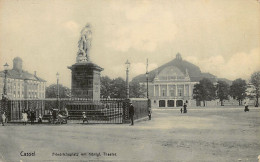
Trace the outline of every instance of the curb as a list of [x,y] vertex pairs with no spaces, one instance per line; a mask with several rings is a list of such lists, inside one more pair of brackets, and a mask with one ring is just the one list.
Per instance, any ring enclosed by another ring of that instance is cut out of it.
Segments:
[[145,121],[149,120],[149,117],[147,116],[145,117],[134,120],[134,122],[138,122]]

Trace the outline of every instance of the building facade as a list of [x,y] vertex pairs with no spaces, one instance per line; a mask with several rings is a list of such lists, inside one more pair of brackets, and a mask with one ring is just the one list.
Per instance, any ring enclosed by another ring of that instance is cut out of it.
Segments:
[[[193,91],[194,85],[198,83],[202,78],[206,78],[210,79],[213,83],[217,83],[217,79],[214,75],[207,73],[202,73],[199,67],[182,59],[181,55],[177,54],[175,59],[165,64],[154,70],[149,72],[148,77],[148,86],[149,98],[151,99],[151,103],[152,107],[167,107],[171,108],[183,106],[184,103],[186,103],[190,106],[196,106],[198,103],[193,98]],[[132,79],[138,82],[146,87],[147,83],[145,73],[144,75],[140,75]]]
[[[28,73],[27,71],[23,71],[22,66],[22,59],[18,57],[17,57],[13,59],[13,68],[9,70],[7,70],[6,77],[6,87],[7,97],[10,99],[44,99],[45,95],[46,81],[37,76],[36,72],[33,74]],[[0,71],[0,93],[2,94],[4,93],[5,75],[4,71]]]

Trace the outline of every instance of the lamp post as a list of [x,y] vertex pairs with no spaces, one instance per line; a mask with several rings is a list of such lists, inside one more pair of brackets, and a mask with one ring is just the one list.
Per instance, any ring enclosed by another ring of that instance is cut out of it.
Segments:
[[57,81],[57,105],[58,109],[60,109],[59,100],[59,73],[57,71],[56,75]]
[[148,84],[148,73],[149,75],[148,70],[148,60],[147,58],[146,70],[146,74],[147,88],[147,99],[149,99],[149,95]]
[[4,78],[5,76],[4,81],[4,86],[3,93],[6,98],[7,92],[7,88],[6,90],[7,82],[7,78],[8,66],[10,66],[6,63],[4,66],[4,74],[5,74]]
[[150,73],[146,72],[146,76],[147,88],[147,100],[149,97],[148,84],[148,74]]
[[126,98],[129,99],[129,84],[128,79],[130,64],[131,63],[127,60],[125,64],[126,64]]

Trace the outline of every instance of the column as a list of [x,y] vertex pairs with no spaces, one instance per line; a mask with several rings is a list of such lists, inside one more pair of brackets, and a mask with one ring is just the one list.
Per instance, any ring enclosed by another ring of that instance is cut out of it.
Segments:
[[186,97],[186,90],[185,85],[184,83],[184,87],[183,91],[184,89],[183,96]]
[[192,92],[192,87],[190,82],[189,87],[189,98],[191,98]]
[[175,84],[175,95],[177,99],[178,93],[177,90],[178,92],[177,88],[177,84]]
[[166,95],[168,98],[168,92],[169,94],[168,90],[169,91],[168,87],[168,83],[165,85],[167,85],[166,88]]
[[159,94],[160,97],[161,95],[160,92],[161,94],[160,89],[160,84],[158,84]]
[[153,92],[155,98],[155,84],[153,85],[154,87],[154,94]]

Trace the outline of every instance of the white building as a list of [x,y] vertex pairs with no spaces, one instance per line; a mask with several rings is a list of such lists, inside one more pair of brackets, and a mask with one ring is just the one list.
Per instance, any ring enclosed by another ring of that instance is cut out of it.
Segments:
[[[13,68],[9,70],[7,70],[6,79],[6,83],[7,97],[10,99],[28,99],[26,98],[35,99],[44,99],[45,95],[46,81],[42,79],[36,75],[36,72],[33,74],[28,73],[27,71],[23,71],[22,66],[22,59],[18,57],[17,57],[13,59]],[[5,77],[4,71],[0,71],[0,93],[3,94]]]
[[[149,93],[149,97],[151,100],[152,107],[176,107],[183,106],[184,102],[187,102],[191,106],[195,106],[199,104],[193,98],[193,91],[194,85],[198,83],[203,78],[207,78],[211,80],[214,84],[217,82],[217,78],[213,75],[208,73],[202,73],[199,67],[182,59],[181,55],[177,54],[175,59],[165,64],[154,70],[149,72],[148,78],[149,82],[148,87]],[[138,82],[146,87],[146,75],[144,74],[136,77],[132,80]]]

